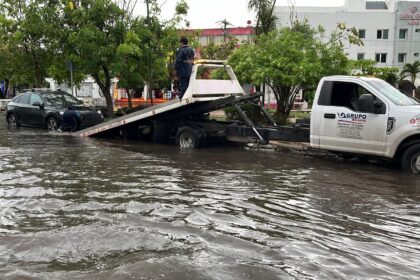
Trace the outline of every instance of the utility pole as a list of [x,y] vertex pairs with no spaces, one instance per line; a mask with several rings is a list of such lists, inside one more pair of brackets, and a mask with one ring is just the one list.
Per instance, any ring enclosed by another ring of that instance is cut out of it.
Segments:
[[72,96],[75,96],[74,92],[74,88],[73,73],[73,62],[71,61],[66,61],[66,65],[67,69],[70,73],[70,78],[71,92]]
[[[149,81],[148,80],[149,84],[147,88],[146,106],[147,104],[147,97],[151,96],[150,97],[151,103],[151,106],[153,106],[153,99],[151,87],[152,87],[151,81],[152,79],[151,59],[151,55],[150,53],[152,48],[150,40],[149,39],[148,46],[149,46],[148,57]],[[145,0],[146,8],[147,12],[146,17],[146,22],[148,27],[150,28],[150,0]]]

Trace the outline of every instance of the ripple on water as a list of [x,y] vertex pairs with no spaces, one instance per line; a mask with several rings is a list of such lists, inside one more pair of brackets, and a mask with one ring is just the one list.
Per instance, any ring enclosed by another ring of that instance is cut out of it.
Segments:
[[417,179],[386,167],[282,153],[265,153],[246,151],[236,148],[213,148],[190,151],[180,151],[172,146],[157,146],[134,142],[120,142],[53,136],[33,130],[8,131],[0,122],[0,220],[0,279],[9,279],[190,279],[411,279],[420,273],[420,229],[420,186]]

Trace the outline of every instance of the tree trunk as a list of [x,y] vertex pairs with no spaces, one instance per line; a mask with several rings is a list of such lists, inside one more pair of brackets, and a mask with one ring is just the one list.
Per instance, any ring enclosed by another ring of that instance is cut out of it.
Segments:
[[126,88],[125,87],[126,94],[127,92],[128,104],[128,108],[129,110],[132,109],[132,99],[130,89]]
[[277,101],[277,106],[275,114],[274,112],[274,117],[276,121],[280,124],[286,124],[293,104],[293,102],[291,106],[289,101],[291,93],[291,87],[281,87],[272,85],[272,88]]
[[113,117],[114,110],[113,107],[113,102],[110,89],[111,82],[110,78],[110,74],[106,66],[102,66],[102,69],[104,73],[105,79],[106,80],[102,81],[99,76],[99,73],[93,73],[92,76],[100,88],[106,100],[107,107],[106,114],[107,117]]
[[265,101],[266,89],[266,83],[263,83],[262,86],[262,107],[266,106],[265,105]]
[[32,56],[35,69],[35,87],[37,88],[41,88],[43,83],[40,70],[40,66],[35,52],[31,47],[31,54]]
[[4,82],[5,82],[4,87],[4,98],[7,98],[8,92],[9,87],[10,83],[9,79],[5,79]]

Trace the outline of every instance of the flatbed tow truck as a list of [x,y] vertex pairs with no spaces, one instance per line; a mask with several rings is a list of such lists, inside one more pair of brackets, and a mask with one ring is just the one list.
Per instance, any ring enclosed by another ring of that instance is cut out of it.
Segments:
[[[202,60],[195,63],[188,88],[181,100],[177,98],[111,120],[77,132],[80,137],[111,137],[132,138],[151,141],[155,143],[167,143],[174,140],[181,148],[193,148],[202,147],[215,142],[234,142],[268,144],[270,140],[305,142],[309,142],[309,124],[299,124],[292,126],[278,126],[271,116],[259,103],[260,94],[246,95],[230,66],[223,61]],[[242,120],[233,122],[209,120],[209,112],[233,106]],[[268,126],[256,126],[241,108],[241,104],[251,103],[258,107],[261,113],[271,125]],[[226,79],[205,79],[201,78],[202,71],[217,70],[225,72]]]

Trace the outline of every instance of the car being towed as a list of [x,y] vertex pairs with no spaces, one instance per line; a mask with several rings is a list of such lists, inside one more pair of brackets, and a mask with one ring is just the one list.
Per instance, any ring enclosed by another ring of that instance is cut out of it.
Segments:
[[103,117],[100,112],[80,105],[84,102],[63,91],[39,91],[37,92],[27,92],[15,97],[7,104],[6,119],[10,126],[25,126],[46,128],[50,131],[57,130],[61,123],[63,114],[70,106],[79,112],[80,116],[80,121],[77,129],[83,128],[95,125],[103,121]]

